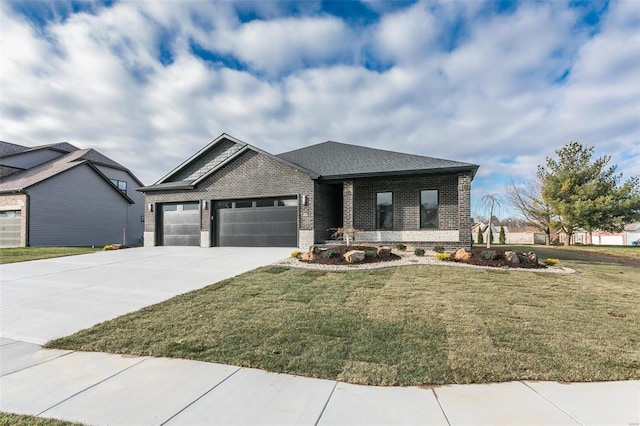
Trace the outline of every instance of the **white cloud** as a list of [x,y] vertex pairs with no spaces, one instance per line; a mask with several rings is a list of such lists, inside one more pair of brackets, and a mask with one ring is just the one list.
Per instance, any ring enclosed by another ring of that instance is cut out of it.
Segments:
[[417,3],[413,6],[385,16],[381,20],[374,36],[375,50],[384,58],[401,64],[418,60],[428,55],[433,48],[437,31],[437,24],[424,3]]
[[[598,149],[599,154],[611,154],[626,176],[640,173],[640,55],[639,6],[632,2],[614,2],[594,37],[579,29],[580,15],[565,3],[524,3],[513,14],[487,14],[483,4],[452,2],[418,4],[385,14],[377,24],[356,29],[338,18],[317,13],[317,4],[309,5],[309,15],[283,16],[282,5],[273,4],[258,12],[260,18],[243,24],[238,18],[233,3],[179,2],[118,3],[90,14],[77,14],[37,31],[7,5],[3,5],[0,135],[3,140],[34,145],[66,140],[82,147],[95,147],[130,168],[146,183],[151,183],[224,131],[275,154],[329,139],[481,164],[474,188],[479,193],[498,187],[503,175],[526,176],[567,141],[577,139]],[[251,70],[234,70],[202,61],[190,51],[190,39],[215,52],[232,55],[251,66]],[[464,32],[450,53],[437,42],[457,19],[465,23]],[[391,67],[383,72],[368,69],[357,61],[370,55]],[[170,50],[171,62],[163,66],[159,59],[159,44]],[[571,72],[564,81],[556,81],[567,68]]]

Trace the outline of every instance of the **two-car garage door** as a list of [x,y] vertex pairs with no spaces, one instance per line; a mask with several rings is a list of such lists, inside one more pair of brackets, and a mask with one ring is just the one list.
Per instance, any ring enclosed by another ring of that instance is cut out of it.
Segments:
[[224,201],[215,203],[216,210],[215,231],[215,245],[220,246],[261,247],[297,247],[297,222],[298,214],[296,198],[262,198],[264,199]]
[[[213,203],[211,228],[212,232],[212,245],[218,246],[259,247],[297,247],[298,214],[297,201],[296,197],[281,197],[279,198],[267,198],[221,201]],[[195,201],[185,203],[170,203],[162,204],[159,213],[158,223],[160,232],[158,244],[165,245],[196,246],[200,245],[200,204]]]

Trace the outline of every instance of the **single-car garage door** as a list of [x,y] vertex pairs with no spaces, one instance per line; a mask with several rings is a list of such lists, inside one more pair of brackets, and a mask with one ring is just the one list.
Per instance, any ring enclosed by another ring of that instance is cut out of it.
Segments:
[[10,211],[0,211],[0,247],[19,247],[21,244],[21,210],[12,210]]
[[198,202],[188,202],[186,203],[171,203],[161,204],[160,215],[160,226],[161,232],[159,238],[159,244],[165,246],[200,246],[200,215]]
[[294,196],[285,198],[266,198],[246,200],[219,201],[215,203],[216,208],[215,245],[220,246],[253,247],[297,247],[297,241],[298,215],[297,200]]

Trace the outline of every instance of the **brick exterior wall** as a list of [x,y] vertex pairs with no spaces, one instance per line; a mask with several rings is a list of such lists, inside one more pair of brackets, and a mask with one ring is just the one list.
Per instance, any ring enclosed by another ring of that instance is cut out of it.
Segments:
[[458,208],[457,176],[434,176],[364,179],[356,180],[354,187],[354,227],[359,230],[366,231],[376,231],[376,192],[393,192],[393,214],[394,230],[420,230],[420,191],[434,189],[439,190],[439,230],[457,230],[459,225]]
[[460,174],[458,177],[458,184],[457,188],[458,194],[459,216],[459,225],[458,227],[460,232],[459,239],[460,245],[463,247],[471,247],[473,240],[472,241],[471,228],[472,225],[470,199],[471,189],[471,181],[472,179],[470,174]]
[[[356,235],[356,240],[381,243],[410,242],[417,246],[430,247],[434,245],[442,245],[448,250],[471,246],[471,229],[470,197],[471,177],[470,173],[461,175],[423,176],[360,179],[353,182],[353,196],[348,195],[351,188],[345,184],[345,219],[347,215],[347,198],[353,198],[353,226],[359,231]],[[438,190],[439,200],[438,213],[439,227],[435,229],[420,229],[420,190]],[[376,196],[377,192],[393,192],[394,226],[392,230],[376,230]]]
[[[291,196],[298,196],[299,204],[299,231],[314,230],[314,181],[306,174],[296,170],[265,155],[252,151],[248,151],[223,167],[201,183],[194,190],[153,191],[145,194],[145,245],[151,245],[148,240],[156,230],[156,216],[158,209],[155,205],[160,203],[194,201],[209,201],[208,213],[202,212],[201,231],[211,231],[211,209],[216,207],[212,204],[218,200],[248,198]],[[307,205],[301,205],[303,194],[307,197]],[[150,203],[154,205],[154,211],[150,212],[148,207]]]
[[345,180],[343,183],[343,227],[348,230],[354,226],[354,180]]

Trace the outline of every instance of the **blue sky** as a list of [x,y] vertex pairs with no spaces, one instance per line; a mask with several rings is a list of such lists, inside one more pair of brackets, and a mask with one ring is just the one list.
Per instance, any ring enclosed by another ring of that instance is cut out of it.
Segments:
[[571,139],[595,146],[598,155],[608,154],[625,176],[640,175],[640,1],[538,1],[534,2],[486,1],[332,1],[213,2],[197,1],[80,2],[76,1],[4,1],[0,6],[2,49],[0,140],[29,145],[66,141],[83,148],[94,147],[132,170],[149,185],[224,131],[274,154],[329,140],[475,163],[481,167],[473,183],[474,211],[483,193],[502,193],[509,180],[534,176],[538,164]]

